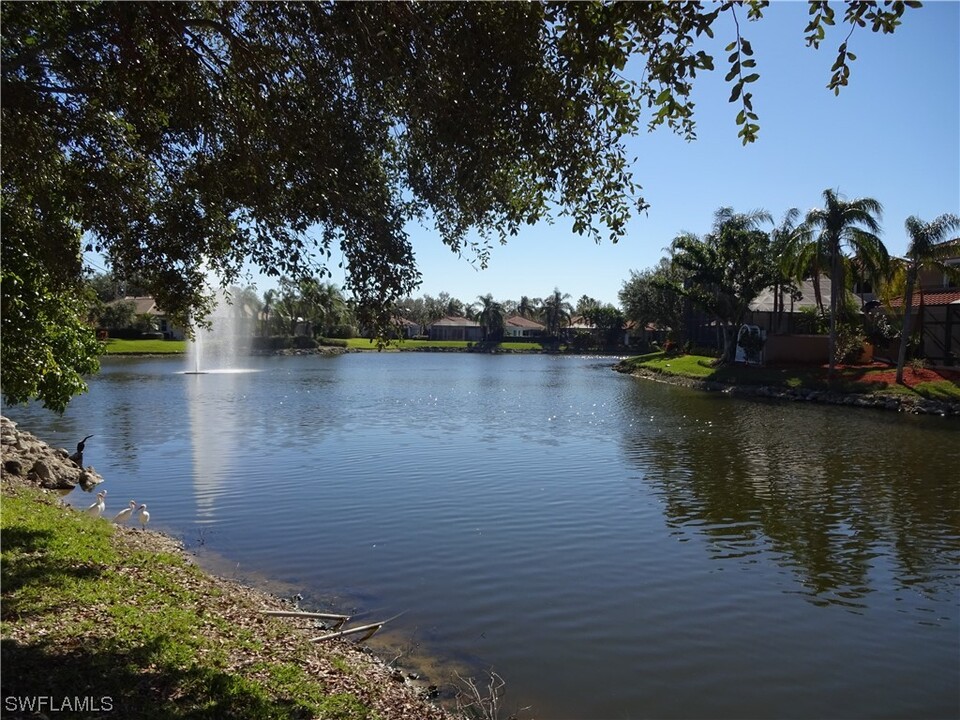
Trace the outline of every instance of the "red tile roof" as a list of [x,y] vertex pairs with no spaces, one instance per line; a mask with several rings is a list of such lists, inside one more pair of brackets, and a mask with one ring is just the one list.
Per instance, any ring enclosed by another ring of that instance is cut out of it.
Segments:
[[518,315],[516,315],[505,319],[505,325],[521,328],[534,329],[544,330],[546,326]]
[[[935,292],[924,291],[922,294],[922,301],[925,306],[943,306],[955,303],[960,303],[960,290],[948,290]],[[904,305],[904,298],[895,298],[890,301],[891,307],[898,307]],[[914,292],[912,307],[919,307],[921,294],[920,292]]]

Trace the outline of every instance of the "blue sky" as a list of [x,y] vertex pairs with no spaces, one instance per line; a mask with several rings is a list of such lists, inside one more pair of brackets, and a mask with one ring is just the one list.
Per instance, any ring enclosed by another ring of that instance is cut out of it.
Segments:
[[735,37],[731,21],[718,20],[713,51],[718,70],[697,78],[693,94],[699,138],[691,144],[663,129],[630,140],[631,156],[639,157],[634,169],[651,209],[634,220],[623,241],[598,245],[573,233],[563,220],[526,229],[504,246],[495,246],[488,269],[478,271],[451,253],[429,229],[410,227],[423,282],[418,294],[438,295],[443,290],[469,303],[489,291],[497,300],[543,297],[557,287],[575,300],[584,294],[616,305],[618,292],[631,271],[654,266],[678,232],[708,233],[714,210],[723,205],[742,211],[763,207],[778,219],[790,206],[805,210],[820,205],[823,189],[834,188],[849,197],[871,196],[884,204],[883,239],[891,253],[902,254],[906,248],[904,220],[912,214],[928,221],[945,212],[960,214],[960,2],[934,2],[908,14],[894,35],[883,36],[858,27],[847,45],[858,57],[851,65],[851,83],[836,96],[826,88],[838,46],[849,30],[838,23],[819,50],[806,47],[802,34],[808,18],[806,3],[773,3],[758,23],[741,22],[742,34],[751,41],[761,77],[752,87],[761,130],[758,142],[742,147],[734,120],[739,107],[729,104],[723,47]]

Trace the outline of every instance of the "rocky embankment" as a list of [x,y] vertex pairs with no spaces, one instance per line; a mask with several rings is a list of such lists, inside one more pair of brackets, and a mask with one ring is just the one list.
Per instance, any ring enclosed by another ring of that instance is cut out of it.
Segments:
[[731,395],[757,397],[877,409],[915,414],[926,414],[944,417],[951,416],[960,417],[960,403],[914,397],[873,393],[867,394],[843,393],[834,391],[759,385],[745,385],[707,381],[634,367],[620,363],[614,367],[616,371],[655,381],[707,391],[720,392]]
[[0,417],[0,446],[2,453],[4,474],[22,478],[26,481],[48,490],[53,490],[65,494],[79,486],[88,493],[104,480],[92,466],[83,467],[83,447],[79,447],[72,455],[67,449],[54,449],[28,432],[18,430],[15,423],[5,417]]

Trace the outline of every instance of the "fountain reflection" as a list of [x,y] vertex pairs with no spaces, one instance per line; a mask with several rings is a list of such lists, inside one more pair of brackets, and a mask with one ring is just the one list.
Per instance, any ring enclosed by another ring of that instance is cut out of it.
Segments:
[[231,459],[236,458],[237,434],[239,430],[235,408],[224,402],[224,397],[234,394],[233,384],[238,376],[227,374],[216,379],[216,388],[210,381],[214,379],[198,376],[188,379],[186,392],[191,434],[193,484],[198,522],[207,523],[215,521],[216,499],[224,492],[231,473]]

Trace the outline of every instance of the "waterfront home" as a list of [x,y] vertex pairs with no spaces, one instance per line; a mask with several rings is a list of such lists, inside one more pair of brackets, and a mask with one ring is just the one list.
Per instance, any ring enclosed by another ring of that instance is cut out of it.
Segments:
[[429,340],[452,341],[469,341],[478,342],[482,340],[482,328],[480,324],[464,317],[454,316],[446,316],[436,321],[428,327]]
[[[956,366],[960,361],[960,285],[954,277],[940,269],[924,266],[919,272],[912,300],[914,331],[921,339],[917,355],[933,365]],[[943,263],[949,267],[960,268],[960,238],[951,241],[957,253]],[[898,297],[889,302],[892,308],[899,310],[904,307],[905,297]]]
[[520,315],[514,315],[504,319],[504,338],[529,338],[542,336],[545,331],[545,326],[540,323],[526,318]]
[[185,338],[184,329],[172,323],[162,309],[158,307],[153,296],[128,296],[105,303],[108,307],[122,303],[131,303],[134,308],[134,316],[148,315],[154,323],[157,331],[162,333],[166,339],[181,340]]

